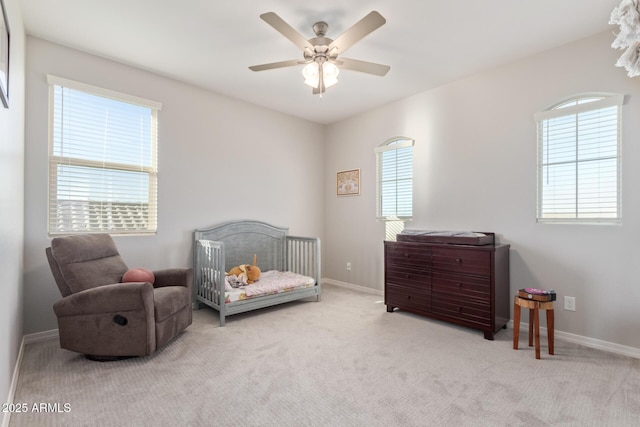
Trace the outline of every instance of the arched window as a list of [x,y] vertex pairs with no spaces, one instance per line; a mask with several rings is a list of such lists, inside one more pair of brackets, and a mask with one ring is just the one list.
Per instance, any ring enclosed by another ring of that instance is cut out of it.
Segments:
[[395,137],[375,148],[377,163],[377,219],[392,221],[412,219],[413,214],[413,152],[414,140],[404,137]]
[[535,115],[538,133],[538,185],[537,218],[538,222],[615,222],[621,219],[620,203],[620,120],[623,95],[611,94],[586,94],[567,99],[546,110]]

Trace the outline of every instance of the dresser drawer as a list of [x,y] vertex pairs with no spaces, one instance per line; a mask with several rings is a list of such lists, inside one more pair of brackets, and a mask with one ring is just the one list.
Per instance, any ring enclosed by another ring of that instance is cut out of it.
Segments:
[[488,304],[440,294],[431,294],[432,306],[432,313],[442,315],[472,323],[478,326],[486,327],[491,325],[491,308]]
[[491,300],[490,281],[489,277],[468,276],[448,273],[432,272],[432,292],[448,295],[459,298],[469,298],[489,304]]
[[432,267],[434,270],[449,271],[454,271],[458,273],[464,273],[489,276],[491,273],[491,255],[489,251],[475,250],[463,250],[452,248],[432,248]]
[[398,285],[427,290],[429,290],[431,281],[431,272],[428,270],[415,269],[414,267],[402,265],[387,265],[386,267],[385,282]]
[[420,268],[429,269],[431,262],[431,251],[430,247],[418,244],[390,242],[385,242],[385,261],[387,264],[406,265],[416,268]]
[[430,311],[431,305],[431,298],[429,294],[425,292],[421,292],[405,288],[401,286],[396,286],[387,284],[385,287],[385,305],[412,310],[417,310],[425,312]]

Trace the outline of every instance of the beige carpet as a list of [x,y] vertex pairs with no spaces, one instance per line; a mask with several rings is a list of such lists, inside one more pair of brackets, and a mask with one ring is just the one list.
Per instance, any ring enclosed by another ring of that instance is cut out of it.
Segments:
[[[557,340],[555,356],[549,356],[544,345],[541,360],[535,360],[534,350],[526,345],[526,330],[521,339],[521,350],[512,350],[512,330],[500,331],[493,342],[483,339],[483,333],[401,312],[387,313],[380,297],[326,285],[321,302],[298,302],[228,318],[227,327],[218,327],[217,313],[210,309],[195,311],[194,324],[182,335],[151,357],[106,363],[88,361],[80,355],[59,349],[55,340],[26,346],[14,402],[27,404],[29,411],[11,416],[10,426],[516,426],[566,425],[571,426],[631,426],[640,423],[640,361]],[[33,412],[34,403],[48,412]]]

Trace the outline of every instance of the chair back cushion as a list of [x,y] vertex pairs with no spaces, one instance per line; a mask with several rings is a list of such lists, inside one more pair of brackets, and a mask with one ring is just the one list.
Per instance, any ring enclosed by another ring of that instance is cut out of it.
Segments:
[[88,234],[59,237],[52,239],[49,261],[62,295],[66,296],[70,293],[76,293],[88,289],[108,284],[119,283],[123,275],[128,269],[121,257],[110,234]]

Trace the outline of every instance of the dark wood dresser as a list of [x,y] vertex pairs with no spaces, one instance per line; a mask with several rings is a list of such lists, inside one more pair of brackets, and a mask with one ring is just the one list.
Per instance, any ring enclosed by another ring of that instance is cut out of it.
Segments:
[[[397,242],[384,241],[385,273],[385,302],[388,312],[392,312],[395,308],[481,330],[486,339],[493,340],[494,334],[506,326],[510,316],[509,245],[492,243],[479,245],[457,243],[453,244],[428,241],[423,241],[419,238],[410,237],[402,242],[400,234]],[[488,234],[494,242],[493,233]]]

